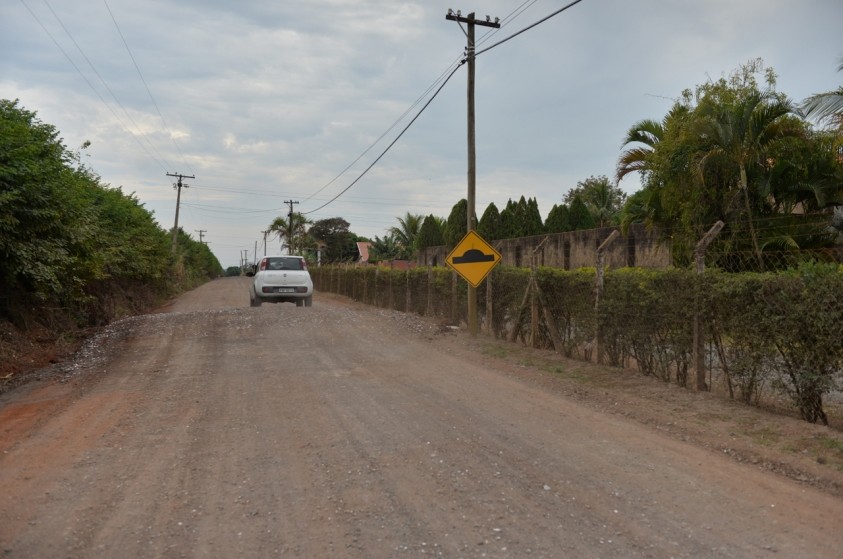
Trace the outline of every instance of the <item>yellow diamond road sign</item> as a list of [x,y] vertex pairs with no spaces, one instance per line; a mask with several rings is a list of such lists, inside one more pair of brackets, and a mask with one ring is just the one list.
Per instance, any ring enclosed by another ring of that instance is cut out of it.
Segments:
[[501,259],[501,255],[478,234],[473,230],[468,232],[446,258],[446,263],[466,280],[470,284],[476,288]]

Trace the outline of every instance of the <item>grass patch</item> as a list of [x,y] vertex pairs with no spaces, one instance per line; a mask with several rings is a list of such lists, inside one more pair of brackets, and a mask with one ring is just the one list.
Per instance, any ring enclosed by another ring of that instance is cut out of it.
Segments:
[[765,427],[757,430],[746,432],[753,440],[757,444],[764,446],[772,446],[780,441],[782,435],[769,427]]
[[483,348],[482,353],[485,355],[497,358],[507,358],[512,352],[502,346],[487,346]]
[[843,441],[832,437],[822,436],[818,438],[818,442],[822,448],[833,451],[835,451],[843,455]]

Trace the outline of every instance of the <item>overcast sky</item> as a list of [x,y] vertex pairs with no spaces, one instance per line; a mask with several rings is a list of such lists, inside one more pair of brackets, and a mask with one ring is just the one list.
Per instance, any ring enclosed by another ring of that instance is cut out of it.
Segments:
[[[466,191],[466,66],[461,66],[419,118],[371,170],[335,202],[318,209],[352,183],[431,97],[425,93],[459,62],[467,39],[457,23],[445,20],[448,8],[501,18],[503,27],[492,35],[477,27],[478,51],[487,48],[565,6],[571,0],[495,0],[463,4],[439,1],[333,0],[1,0],[0,5],[0,98],[15,99],[59,130],[69,150],[91,141],[83,160],[109,184],[137,196],[165,230],[173,226],[177,196],[167,172],[196,175],[182,191],[179,225],[198,241],[199,230],[224,267],[238,264],[243,250],[263,254],[262,232],[278,215],[286,215],[285,199],[300,202],[294,208],[314,220],[340,216],[358,235],[383,237],[405,212],[446,217]],[[493,201],[501,210],[509,198],[536,197],[543,216],[578,182],[594,175],[613,176],[625,131],[644,118],[661,119],[682,90],[722,76],[758,56],[778,73],[778,89],[797,102],[811,94],[837,88],[843,81],[837,68],[843,55],[842,0],[585,0],[536,27],[477,56],[477,216]],[[635,176],[620,183],[629,194],[640,187]],[[269,254],[280,252],[278,240],[269,242]]]

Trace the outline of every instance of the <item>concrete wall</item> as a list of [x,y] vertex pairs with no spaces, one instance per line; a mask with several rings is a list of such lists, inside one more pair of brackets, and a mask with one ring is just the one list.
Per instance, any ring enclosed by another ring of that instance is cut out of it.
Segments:
[[[572,270],[583,267],[592,267],[596,265],[596,249],[616,228],[602,228],[590,230],[577,231],[495,241],[490,243],[502,254],[502,263],[510,266],[529,267],[531,255],[547,236],[547,240],[536,253],[538,265]],[[630,227],[627,235],[618,237],[606,248],[605,261],[610,268],[632,267],[653,268],[664,268],[670,266],[672,261],[669,246],[660,242],[657,231],[648,231],[643,225],[635,224]],[[443,266],[450,249],[443,247],[430,247],[420,252],[417,259],[418,265],[433,265]]]

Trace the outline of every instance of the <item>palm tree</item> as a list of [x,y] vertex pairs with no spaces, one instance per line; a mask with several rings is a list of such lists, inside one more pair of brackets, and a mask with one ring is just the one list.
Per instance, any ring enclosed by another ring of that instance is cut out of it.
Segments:
[[703,101],[697,108],[700,118],[697,122],[699,135],[710,142],[710,147],[703,153],[698,166],[699,179],[704,183],[707,166],[718,161],[732,177],[736,188],[735,196],[742,196],[754,253],[760,269],[765,269],[754,221],[749,185],[749,171],[764,170],[768,167],[767,151],[771,143],[784,135],[793,133],[781,119],[795,110],[790,102],[771,90],[761,91],[752,91],[730,103]]
[[416,240],[422,225],[424,219],[424,215],[408,213],[402,218],[397,218],[399,222],[399,227],[391,227],[387,232],[394,237],[395,243],[402,248],[401,252],[403,257],[407,258],[411,257],[416,247]]
[[267,232],[276,234],[279,239],[285,239],[287,242],[289,254],[293,254],[300,253],[304,247],[304,239],[306,238],[307,228],[313,222],[298,212],[294,212],[289,216],[277,216],[269,226]]
[[[841,131],[843,131],[843,85],[836,90],[828,92],[815,94],[809,97],[801,104],[800,108],[806,118],[814,119],[818,122],[826,121],[835,126]],[[843,71],[843,60],[842,58],[837,71]]]
[[666,135],[669,128],[681,123],[689,113],[688,106],[677,103],[668,113],[661,122],[650,119],[642,120],[636,123],[628,130],[623,142],[622,147],[631,144],[643,144],[624,151],[619,159],[616,171],[616,182],[620,182],[626,175],[635,172],[644,172],[651,171],[650,158]]
[[398,245],[394,236],[388,233],[383,239],[377,236],[371,241],[370,256],[370,262],[375,262],[392,260],[400,257],[402,248]]

